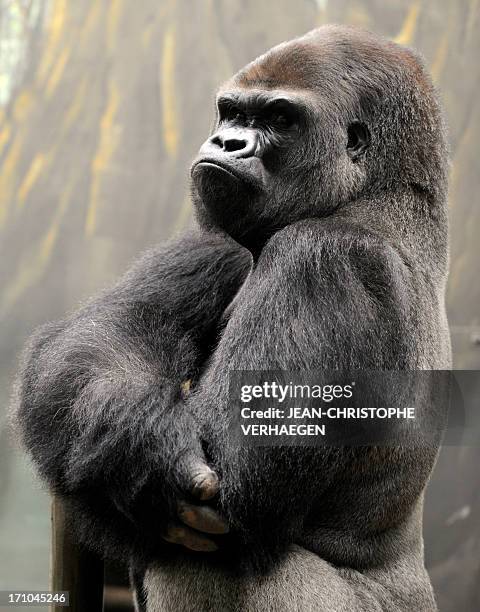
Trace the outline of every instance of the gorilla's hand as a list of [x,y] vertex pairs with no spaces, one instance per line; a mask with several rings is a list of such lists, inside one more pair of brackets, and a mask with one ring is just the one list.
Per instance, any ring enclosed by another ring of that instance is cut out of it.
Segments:
[[[164,541],[182,545],[191,550],[209,552],[217,549],[216,544],[200,532],[217,535],[228,532],[227,525],[214,509],[203,504],[215,497],[219,488],[219,477],[208,465],[201,444],[195,422],[182,402],[175,403],[168,411],[160,411],[153,416],[145,405],[149,403],[154,404],[155,400],[149,397],[141,399],[130,397],[136,413],[150,414],[150,418],[136,419],[136,429],[121,428],[112,447],[112,433],[116,432],[118,424],[110,423],[108,439],[103,440],[103,459],[107,454],[110,460],[102,465],[95,460],[91,461],[91,469],[100,469],[97,474],[90,473],[88,481],[99,493],[101,488],[120,513],[128,520],[143,548],[149,546],[153,555]],[[80,439],[82,450],[82,462],[86,461],[87,446],[96,452],[100,433],[95,427]],[[70,478],[70,486],[79,473],[79,467],[76,463]]]
[[194,505],[187,502],[182,501],[178,503],[178,516],[183,525],[177,522],[169,525],[166,532],[163,537],[167,542],[181,545],[193,551],[212,552],[218,549],[217,544],[210,538],[206,537],[203,533],[214,535],[222,535],[228,533],[229,529],[223,517],[211,507],[207,506]]
[[[178,500],[177,507],[177,514],[179,521],[171,521],[162,537],[166,541],[174,544],[178,544],[195,551],[212,552],[218,548],[216,543],[210,538],[205,537],[201,532],[213,535],[221,535],[227,533],[229,529],[224,519],[212,507],[190,503],[184,500]],[[195,501],[203,502],[214,499],[219,489],[219,482],[217,474],[208,466],[200,448],[197,448],[197,452],[182,460],[182,469],[186,484],[186,488]],[[187,398],[190,392],[190,381],[186,381],[182,386],[182,392],[183,400]]]

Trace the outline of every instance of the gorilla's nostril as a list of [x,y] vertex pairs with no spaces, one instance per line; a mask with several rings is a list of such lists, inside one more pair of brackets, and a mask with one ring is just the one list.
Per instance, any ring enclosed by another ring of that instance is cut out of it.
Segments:
[[223,147],[226,152],[229,152],[238,151],[246,148],[247,144],[246,140],[240,139],[229,139],[224,141],[224,147]]
[[211,137],[210,141],[212,144],[217,146],[221,148],[223,147],[223,144],[221,139],[219,136],[215,135],[216,136]]

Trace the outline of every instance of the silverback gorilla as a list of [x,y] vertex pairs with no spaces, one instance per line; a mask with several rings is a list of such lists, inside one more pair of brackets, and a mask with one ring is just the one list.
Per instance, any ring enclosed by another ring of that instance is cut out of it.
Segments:
[[450,347],[444,303],[448,259],[446,198],[447,156],[442,116],[432,83],[416,53],[367,32],[344,26],[326,26],[273,48],[237,73],[217,94],[215,128],[191,166],[192,190],[199,228],[146,253],[118,283],[65,320],[39,328],[27,349],[17,388],[16,416],[25,444],[44,479],[65,504],[79,539],[102,554],[132,562],[139,607],[151,611],[263,611],[431,611],[437,609],[424,565],[421,526],[423,492],[437,455],[437,445],[421,442],[409,446],[296,448],[282,447],[233,448],[225,434],[231,416],[228,399],[229,370],[429,370],[450,368]]

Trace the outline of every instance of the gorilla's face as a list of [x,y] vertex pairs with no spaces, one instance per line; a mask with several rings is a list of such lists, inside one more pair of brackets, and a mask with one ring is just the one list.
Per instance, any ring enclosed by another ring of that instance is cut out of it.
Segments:
[[202,146],[191,170],[195,191],[195,200],[200,220],[220,228],[253,251],[277,230],[294,221],[309,216],[327,214],[336,207],[344,178],[345,164],[338,163],[343,159],[350,162],[368,146],[368,129],[358,122],[345,126],[344,131],[329,118],[322,117],[313,97],[280,90],[230,89],[219,93],[217,100],[218,120],[216,130]]
[[198,218],[203,225],[221,228],[255,254],[275,231],[303,218],[327,216],[344,204],[361,197],[371,188],[406,180],[414,183],[423,177],[413,175],[426,164],[417,163],[420,151],[408,147],[409,140],[418,142],[420,114],[415,91],[420,91],[419,99],[425,98],[426,85],[419,74],[419,64],[410,53],[391,43],[333,26],[314,31],[301,38],[278,46],[245,67],[224,86],[217,96],[217,120],[213,133],[202,146],[192,166],[193,196]]
[[369,138],[368,127],[357,121],[339,121],[332,101],[305,87],[299,91],[282,83],[260,87],[258,82],[252,82],[240,72],[217,96],[217,120],[214,132],[202,146],[191,168],[194,200],[200,222],[208,226],[219,227],[255,253],[274,232],[288,224],[305,217],[326,215],[334,209],[343,198],[351,197],[362,177],[354,166],[368,146]]
[[248,246],[253,242],[257,243],[277,228],[286,224],[287,211],[279,209],[279,204],[283,203],[286,210],[292,202],[287,199],[298,198],[301,176],[311,164],[311,157],[306,162],[305,155],[309,145],[309,125],[311,112],[305,101],[289,93],[278,91],[268,91],[231,88],[220,93],[217,98],[217,125],[213,134],[202,146],[192,168],[193,183],[198,195],[196,201],[200,218],[207,216],[210,222],[226,231],[240,242]]

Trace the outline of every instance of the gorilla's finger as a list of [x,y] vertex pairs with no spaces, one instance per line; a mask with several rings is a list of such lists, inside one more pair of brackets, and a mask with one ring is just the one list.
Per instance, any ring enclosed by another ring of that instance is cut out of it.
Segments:
[[219,487],[219,480],[217,474],[203,461],[197,457],[190,457],[184,461],[184,470],[186,475],[188,491],[195,497],[203,501],[211,499],[217,494]]
[[195,529],[202,532],[219,535],[228,533],[229,528],[222,516],[212,508],[207,506],[196,506],[183,501],[178,503],[178,515],[182,522]]
[[205,536],[187,526],[181,525],[171,524],[167,529],[166,533],[161,537],[166,541],[175,544],[181,545],[193,551],[202,552],[213,552],[218,550],[218,546],[211,540]]

